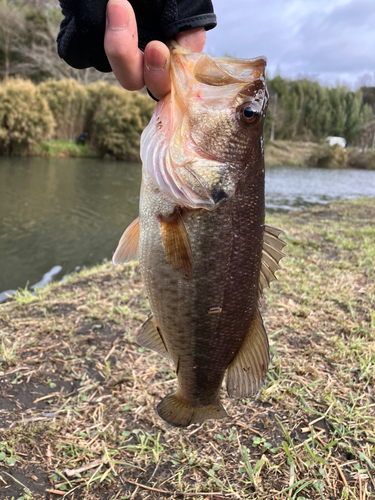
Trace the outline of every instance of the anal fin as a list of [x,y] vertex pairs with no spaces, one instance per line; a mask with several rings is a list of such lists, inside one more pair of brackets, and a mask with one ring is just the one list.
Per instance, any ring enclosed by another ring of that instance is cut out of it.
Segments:
[[252,396],[256,394],[260,388],[266,375],[269,362],[269,345],[267,336],[260,313],[256,310],[247,335],[240,349],[235,358],[229,366],[226,375],[226,383],[228,395],[235,398],[243,398]]
[[128,262],[136,259],[138,255],[139,245],[139,216],[127,227],[120,240],[112,259],[114,265],[116,266],[122,263]]
[[171,359],[169,355],[164,342],[161,334],[154,317],[151,314],[148,319],[143,325],[138,333],[136,337],[136,342],[141,346],[153,350],[158,353],[165,357],[167,360],[171,362]]
[[179,427],[185,427],[190,425],[190,424],[203,422],[207,420],[225,418],[227,414],[218,399],[216,404],[208,406],[193,406],[185,402],[179,397],[178,392],[167,395],[157,406],[157,411],[160,417],[170,424]]
[[190,240],[181,215],[180,211],[176,210],[173,215],[167,218],[161,216],[161,233],[163,246],[167,260],[172,267],[186,278],[189,279],[192,271],[192,254]]

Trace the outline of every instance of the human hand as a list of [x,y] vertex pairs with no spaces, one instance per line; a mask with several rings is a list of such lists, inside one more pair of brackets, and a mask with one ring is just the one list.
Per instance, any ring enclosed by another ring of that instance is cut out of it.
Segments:
[[[149,90],[156,99],[161,99],[170,92],[170,78],[169,74],[170,60],[169,50],[165,44],[155,40],[148,43],[144,53],[138,48],[138,33],[135,15],[131,4],[126,0],[109,0],[107,7],[107,25],[105,34],[104,47],[112,69],[119,83],[127,90],[139,90],[146,85]],[[175,35],[178,45],[196,52],[202,52],[206,39],[206,32],[204,28],[198,28]]]

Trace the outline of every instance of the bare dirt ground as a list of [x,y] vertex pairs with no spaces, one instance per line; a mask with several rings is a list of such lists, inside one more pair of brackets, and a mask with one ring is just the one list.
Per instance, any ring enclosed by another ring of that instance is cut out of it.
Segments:
[[362,199],[273,217],[267,223],[284,229],[288,258],[282,260],[283,270],[262,301],[261,308],[270,339],[272,359],[268,379],[255,400],[234,401],[227,398],[223,389],[222,401],[230,417],[179,430],[166,424],[156,415],[155,408],[160,399],[175,388],[175,373],[165,360],[135,344],[135,335],[149,312],[137,264],[115,268],[108,264],[71,276],[66,283],[52,285],[35,295],[22,291],[11,301],[0,306],[0,500],[75,499],[93,500],[181,498],[197,499],[348,499],[367,500],[375,497],[375,201]]

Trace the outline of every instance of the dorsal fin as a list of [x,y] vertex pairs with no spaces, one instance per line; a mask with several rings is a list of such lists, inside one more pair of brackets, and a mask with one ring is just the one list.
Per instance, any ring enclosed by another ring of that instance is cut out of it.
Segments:
[[169,355],[167,350],[159,328],[154,317],[150,314],[149,318],[143,325],[138,333],[136,337],[136,342],[141,346],[153,350],[158,353],[165,357],[167,360],[171,362],[171,359]]
[[285,255],[282,251],[286,243],[278,237],[283,232],[280,230],[270,226],[264,225],[263,244],[259,285],[259,296],[262,295],[264,288],[268,287],[271,281],[276,280],[275,272],[279,269],[281,269],[279,262]]
[[138,257],[139,243],[139,216],[127,227],[120,240],[112,259],[114,265],[117,265],[134,260]]
[[235,358],[228,367],[226,375],[226,384],[229,397],[240,398],[249,397],[256,394],[260,388],[266,375],[269,361],[269,346],[267,336],[260,313],[256,310],[247,335],[240,349]]
[[183,275],[187,279],[189,279],[192,271],[192,256],[190,240],[183,221],[180,211],[176,210],[169,218],[161,217],[161,231],[162,241],[167,260],[172,267],[174,269]]

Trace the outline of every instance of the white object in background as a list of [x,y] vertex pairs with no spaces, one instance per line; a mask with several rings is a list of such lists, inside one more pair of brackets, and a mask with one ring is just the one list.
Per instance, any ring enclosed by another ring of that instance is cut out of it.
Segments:
[[338,145],[341,148],[345,148],[346,146],[346,141],[344,138],[340,137],[333,136],[329,136],[327,137],[326,138],[326,142],[328,142],[330,146]]

